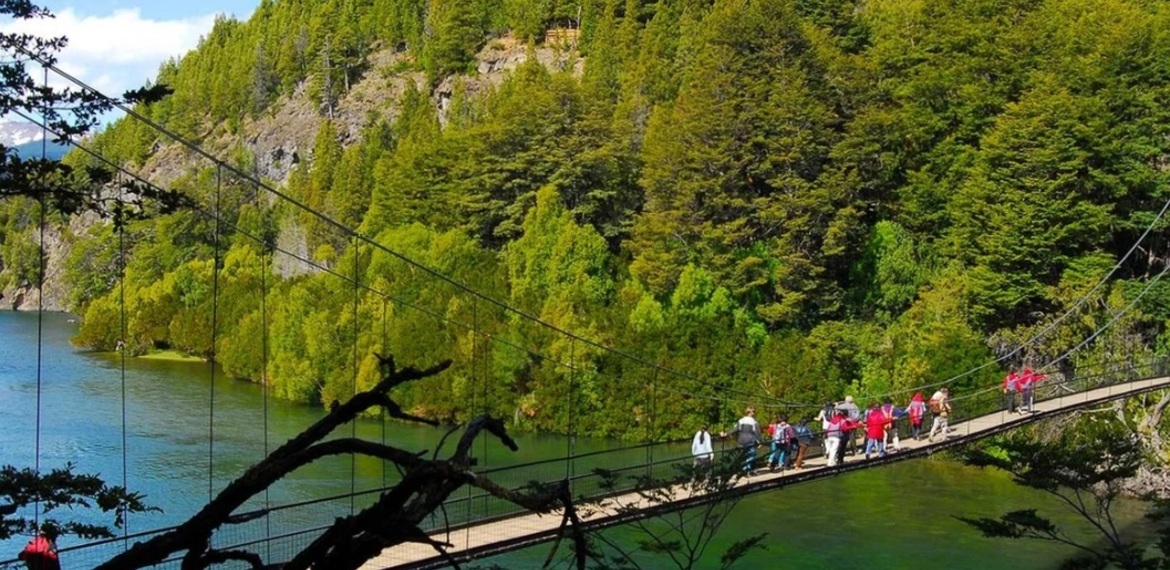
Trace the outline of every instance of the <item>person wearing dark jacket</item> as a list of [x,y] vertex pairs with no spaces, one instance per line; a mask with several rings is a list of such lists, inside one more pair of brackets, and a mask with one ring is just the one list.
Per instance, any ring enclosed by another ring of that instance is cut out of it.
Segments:
[[808,424],[810,420],[802,417],[794,427],[794,431],[797,441],[797,451],[794,466],[795,469],[802,469],[803,462],[808,448],[811,444],[814,438],[813,433]]
[[762,439],[759,424],[755,418],[755,407],[748,407],[744,417],[740,418],[731,432],[721,435],[735,435],[739,446],[745,450],[745,458],[743,470],[746,475],[750,475],[754,466],[756,459],[757,446],[761,443]]

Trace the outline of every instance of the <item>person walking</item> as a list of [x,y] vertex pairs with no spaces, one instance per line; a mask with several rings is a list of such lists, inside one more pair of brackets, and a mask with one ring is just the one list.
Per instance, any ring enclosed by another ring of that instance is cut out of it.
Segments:
[[743,466],[744,474],[750,476],[756,460],[757,448],[762,439],[759,425],[755,417],[755,407],[748,407],[745,412],[745,416],[739,419],[731,433],[736,435],[737,443],[745,452],[745,458]]
[[711,435],[708,431],[708,427],[705,423],[695,435],[692,442],[693,469],[696,476],[702,476],[709,472],[714,459],[713,444]]
[[891,399],[887,398],[882,405],[881,410],[887,421],[887,426],[885,430],[883,442],[887,452],[892,451],[900,451],[900,437],[897,426],[897,419],[904,414],[904,410],[895,407]]
[[1028,413],[1034,412],[1034,395],[1035,385],[1047,376],[1032,371],[1031,367],[1026,367],[1023,372],[1020,382],[1022,399],[1020,408],[1022,414],[1025,408]]
[[1004,407],[1011,413],[1016,413],[1016,394],[1019,387],[1020,377],[1015,370],[1010,370],[1003,380],[1002,388],[1002,392],[1004,396]]
[[907,407],[907,412],[910,421],[912,437],[916,440],[921,439],[922,426],[927,407],[921,392],[916,392]]
[[853,430],[857,428],[860,424],[850,419],[846,411],[839,409],[830,424],[829,428],[826,432],[826,446],[829,450],[828,466],[835,466],[844,462],[845,449],[845,445],[844,441],[851,437]]
[[791,442],[795,437],[793,428],[788,423],[786,417],[779,417],[770,429],[770,435],[772,439],[772,452],[769,458],[769,468],[774,471],[778,468],[781,470],[786,469],[791,448]]
[[837,411],[830,419],[828,426],[824,432],[825,446],[825,450],[827,458],[827,466],[832,467],[837,465],[839,456],[838,451],[841,446],[841,441],[844,436],[844,431],[842,425],[847,420],[845,412],[841,411]]
[[794,469],[801,470],[808,447],[811,445],[814,436],[808,425],[810,420],[806,417],[800,419],[794,427],[794,431],[797,441],[797,451],[794,465]]
[[[853,396],[846,396],[844,402],[837,407],[838,411],[842,410],[846,412],[847,416],[853,424],[858,425],[862,422],[862,410],[855,404]],[[848,430],[846,435],[844,451],[853,454],[858,453],[858,444],[855,436],[853,435],[852,430]]]
[[[831,401],[827,401],[822,408],[819,413],[814,419],[821,422],[822,430],[822,438],[825,439],[831,421],[835,417],[837,404]],[[830,457],[827,446],[827,442],[824,442],[822,451],[826,460]]]
[[870,404],[869,410],[866,416],[866,441],[864,449],[865,459],[869,459],[871,453],[876,452],[879,457],[886,457],[885,441],[886,431],[891,422],[876,401]]
[[930,403],[931,409],[934,415],[933,423],[928,438],[928,442],[933,442],[936,431],[941,433],[942,442],[946,440],[949,427],[948,419],[949,415],[952,410],[949,395],[949,389],[944,387],[933,394]]

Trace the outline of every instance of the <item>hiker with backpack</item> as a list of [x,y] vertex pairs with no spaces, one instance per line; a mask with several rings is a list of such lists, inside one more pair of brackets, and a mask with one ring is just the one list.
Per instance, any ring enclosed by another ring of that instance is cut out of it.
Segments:
[[916,392],[912,398],[906,409],[910,421],[912,437],[916,440],[921,439],[921,434],[923,421],[927,408],[924,398],[921,392]]
[[948,418],[952,409],[949,396],[949,389],[944,387],[934,393],[929,403],[930,408],[934,416],[933,424],[928,436],[928,442],[933,442],[934,438],[936,432],[941,432],[941,439],[945,442],[949,427]]
[[829,428],[825,431],[825,444],[828,455],[828,461],[827,466],[831,467],[844,462],[844,456],[845,446],[842,441],[848,437],[852,437],[852,432],[859,424],[849,419],[846,411],[838,409],[829,424]]
[[813,432],[808,425],[809,419],[806,417],[801,419],[794,427],[794,433],[796,437],[797,445],[797,451],[794,464],[794,469],[801,470],[805,457],[805,455],[814,438]]
[[771,444],[771,453],[768,459],[768,465],[770,470],[774,471],[778,468],[782,470],[786,468],[789,452],[791,448],[791,442],[795,437],[793,428],[787,422],[787,418],[779,417],[769,428],[769,433],[772,439]]

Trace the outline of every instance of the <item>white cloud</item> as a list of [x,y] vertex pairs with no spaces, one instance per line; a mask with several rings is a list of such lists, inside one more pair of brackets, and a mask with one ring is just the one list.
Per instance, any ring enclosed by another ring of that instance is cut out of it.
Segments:
[[[109,95],[118,96],[130,89],[140,87],[156,76],[161,63],[171,57],[180,57],[197,45],[199,38],[209,32],[214,22],[215,15],[211,14],[172,20],[153,20],[143,18],[139,9],[119,9],[108,15],[80,17],[72,8],[65,8],[57,13],[55,18],[47,19],[12,21],[0,26],[0,32],[22,32],[47,37],[66,36],[69,44],[58,56],[60,68]],[[62,83],[51,79],[51,83],[58,85]]]

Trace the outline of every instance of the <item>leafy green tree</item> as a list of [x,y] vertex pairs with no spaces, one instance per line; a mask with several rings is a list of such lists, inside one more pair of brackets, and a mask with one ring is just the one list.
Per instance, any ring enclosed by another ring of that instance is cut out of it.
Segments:
[[836,212],[834,199],[815,184],[826,158],[831,114],[818,94],[807,44],[795,13],[783,4],[731,0],[717,3],[704,21],[704,42],[672,108],[654,116],[646,132],[644,183],[647,197],[646,211],[635,226],[631,272],[658,294],[669,289],[687,263],[698,263],[716,273],[733,294],[751,299],[759,316],[773,323],[799,323],[806,310],[834,311],[836,289],[822,278],[826,241]]
[[971,177],[952,202],[954,252],[973,262],[972,279],[978,311],[996,319],[1012,318],[1012,311],[1030,311],[1045,308],[1044,287],[1052,282],[1076,255],[1102,245],[1100,239],[1113,218],[1111,211],[1116,200],[1123,199],[1128,191],[1115,181],[1096,134],[1111,120],[1099,100],[1074,96],[1051,79],[1038,81],[1036,87],[1018,103],[1009,106],[983,140]]
[[924,266],[922,255],[915,246],[912,235],[895,222],[881,221],[874,225],[863,256],[853,269],[855,284],[853,290],[858,297],[857,306],[868,315],[880,311],[878,318],[887,319],[902,312],[914,301],[927,277],[928,268]]
[[447,75],[467,69],[482,41],[483,35],[482,22],[478,19],[471,2],[451,0],[428,0],[423,43],[421,57],[429,78],[434,84]]

